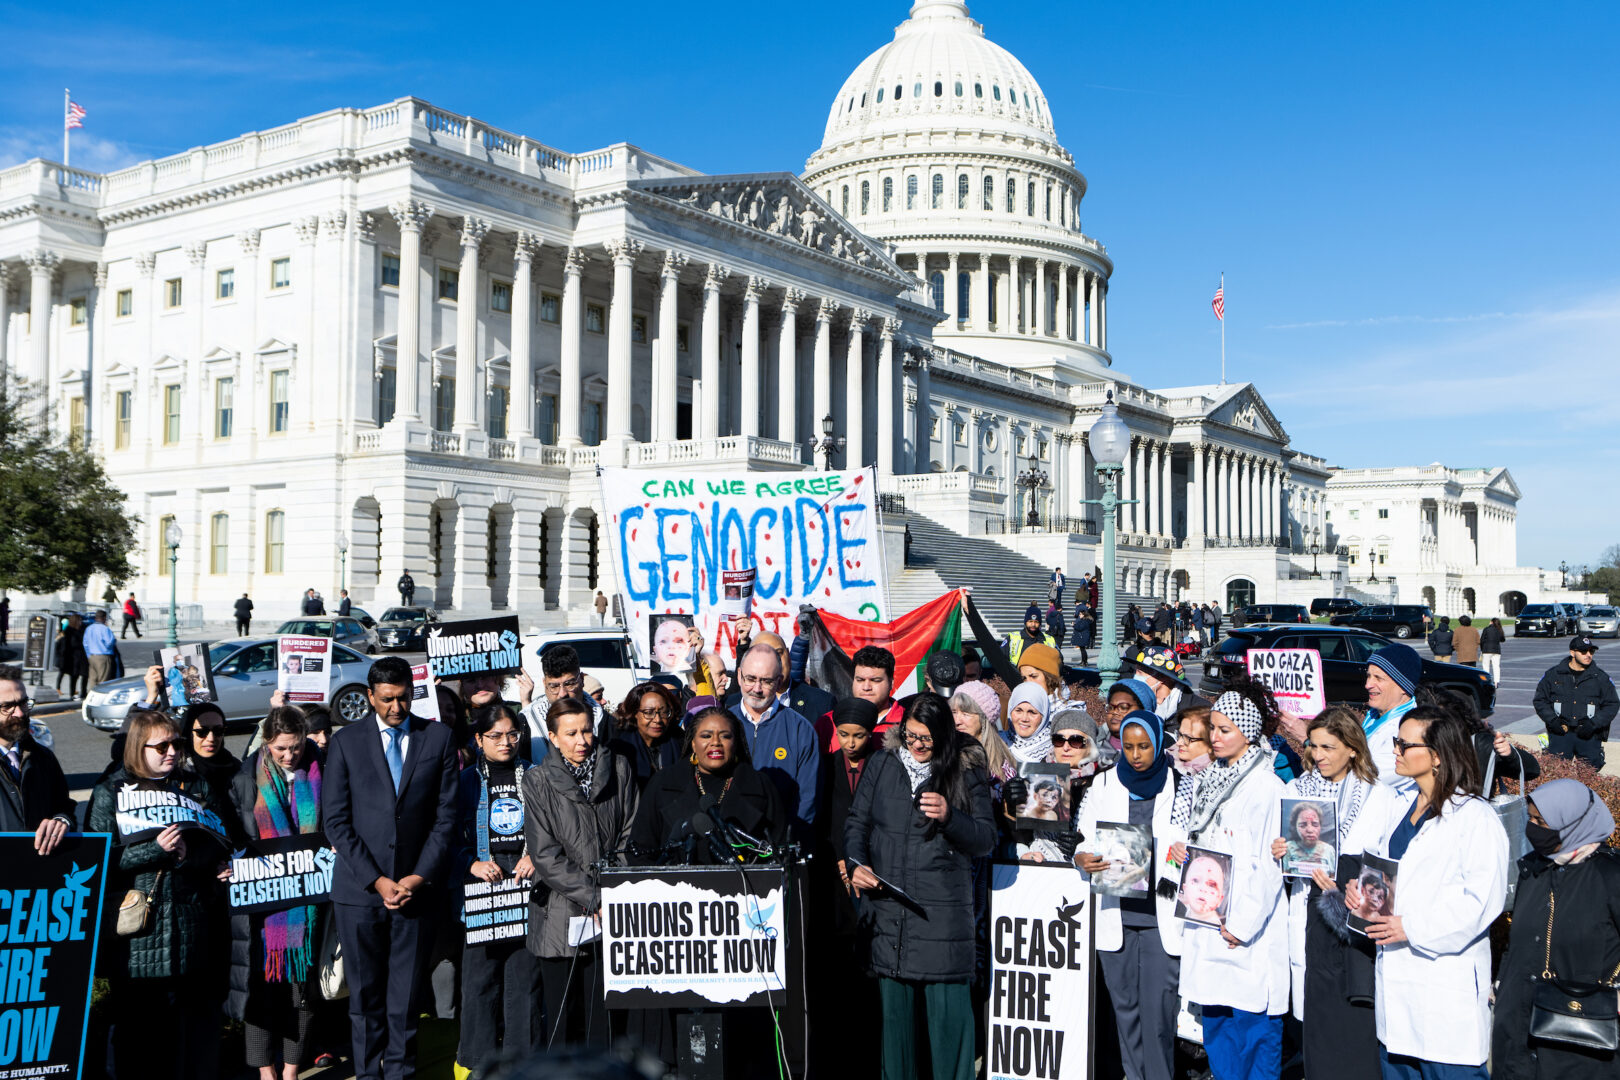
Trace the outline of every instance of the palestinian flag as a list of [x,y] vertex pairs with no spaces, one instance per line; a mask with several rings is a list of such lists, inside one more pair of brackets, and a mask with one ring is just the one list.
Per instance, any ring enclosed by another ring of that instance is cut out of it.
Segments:
[[937,651],[963,652],[962,619],[966,617],[976,636],[983,659],[1012,685],[1018,681],[1017,671],[1009,663],[977,613],[967,588],[952,591],[886,623],[868,622],[818,610],[811,617],[810,650],[806,665],[806,677],[838,699],[851,695],[854,653],[866,644],[887,648],[895,657],[894,697],[901,698],[925,689],[924,674],[928,658]]

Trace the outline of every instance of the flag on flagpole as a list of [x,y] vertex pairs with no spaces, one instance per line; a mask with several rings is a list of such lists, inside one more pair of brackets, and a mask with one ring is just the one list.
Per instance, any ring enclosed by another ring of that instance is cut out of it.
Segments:
[[65,122],[65,129],[79,129],[83,127],[83,120],[86,115],[86,111],[83,106],[70,100],[68,104]]
[[1224,284],[1221,284],[1214,295],[1212,302],[1212,309],[1218,320],[1224,321]]

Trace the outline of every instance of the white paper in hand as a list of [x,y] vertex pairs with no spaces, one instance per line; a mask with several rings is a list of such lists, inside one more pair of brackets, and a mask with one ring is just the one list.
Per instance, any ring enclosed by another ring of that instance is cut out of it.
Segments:
[[568,943],[571,948],[591,943],[601,938],[602,934],[601,927],[594,917],[589,916],[570,917],[569,924]]

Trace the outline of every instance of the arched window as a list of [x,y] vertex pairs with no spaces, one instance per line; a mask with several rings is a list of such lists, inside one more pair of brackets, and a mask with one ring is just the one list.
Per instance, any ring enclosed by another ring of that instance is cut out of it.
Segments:
[[936,98],[943,96],[943,83],[937,80],[934,84],[934,94]]
[[1002,100],[1002,96],[1000,87],[996,85],[992,85],[992,92],[994,100],[998,102]]
[[264,569],[266,573],[279,574],[283,572],[283,565],[285,534],[285,516],[283,510],[273,509],[266,513],[265,522],[265,554]]
[[893,185],[893,177],[884,177],[882,183],[882,211],[888,214],[892,209]]
[[971,307],[972,275],[965,271],[959,271],[957,277],[957,302],[956,306],[957,318],[961,321],[967,321]]
[[914,210],[916,206],[916,201],[918,193],[918,177],[914,174],[907,178],[906,205],[907,210]]
[[993,325],[997,323],[997,300],[1000,275],[992,271],[987,274],[988,280],[988,322]]
[[915,98],[921,98],[923,95],[923,84],[920,80],[914,83],[914,89],[913,93]]
[[954,84],[954,90],[955,96],[959,98],[963,97],[963,83],[958,79]]
[[229,516],[223,512],[211,515],[210,524],[210,573],[217,575],[228,573],[229,565]]
[[850,206],[850,195],[849,186],[846,184],[841,186],[841,214],[847,218],[849,214]]
[[870,185],[869,181],[862,181],[860,191],[860,215],[865,216],[869,213],[870,191]]
[[943,312],[945,296],[945,278],[943,272],[935,271],[929,275],[931,301],[936,311]]
[[903,87],[901,84],[897,84],[894,90],[894,97],[896,101],[901,100],[903,96]]
[[863,109],[866,107],[867,99],[867,94],[863,92],[860,99],[860,105]]
[[1027,216],[1031,217],[1035,217],[1036,191],[1036,183],[1032,180],[1027,183]]
[[1010,173],[1007,180],[1006,193],[1006,212],[1010,214],[1016,213],[1016,195],[1017,185],[1015,176]]
[[993,177],[985,175],[982,181],[982,194],[983,210],[988,212],[993,210],[994,181]]
[[942,208],[942,204],[944,185],[942,174],[937,173],[933,175],[931,189],[931,205],[933,209],[938,209]]
[[976,82],[974,85],[975,98],[979,99],[983,99],[983,89],[981,83]]
[[1065,187],[1060,190],[1060,213],[1059,218],[1061,223],[1066,226],[1068,222],[1068,188]]
[[962,173],[958,175],[957,196],[957,209],[965,209],[969,198],[970,186],[969,179],[966,173]]
[[1048,181],[1045,190],[1044,218],[1050,222],[1052,215],[1052,195],[1053,185]]
[[1023,94],[1023,99],[1025,108],[1027,109],[1031,108],[1029,95],[1026,90]]
[[852,112],[855,104],[855,100],[853,96],[849,100],[847,105],[846,112]]
[[876,93],[876,103],[880,105],[883,101],[885,89],[880,87]]

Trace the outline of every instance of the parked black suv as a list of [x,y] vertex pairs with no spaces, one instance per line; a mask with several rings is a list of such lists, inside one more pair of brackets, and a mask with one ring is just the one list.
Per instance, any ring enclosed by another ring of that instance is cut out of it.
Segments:
[[1348,614],[1334,615],[1330,621],[1332,625],[1362,628],[1376,633],[1401,639],[1424,638],[1433,622],[1432,611],[1425,605],[1368,605]]
[[1573,610],[1573,605],[1558,603],[1540,603],[1527,605],[1518,614],[1514,632],[1516,636],[1540,636],[1559,637],[1574,633],[1576,628],[1578,616]]
[[[1385,637],[1359,629],[1316,624],[1308,627],[1273,626],[1234,630],[1204,662],[1204,673],[1199,686],[1200,694],[1213,698],[1223,690],[1227,680],[1246,671],[1245,655],[1250,648],[1313,648],[1322,655],[1326,698],[1329,703],[1366,704],[1365,682],[1370,655],[1392,645]],[[1495,687],[1483,670],[1422,658],[1422,680],[1432,680],[1451,692],[1472,697],[1482,717],[1489,716],[1494,709]]]
[[1236,626],[1276,623],[1310,623],[1310,618],[1304,606],[1293,604],[1252,604],[1239,609],[1231,613],[1231,625]]
[[1312,600],[1309,609],[1312,616],[1326,615],[1350,614],[1358,610],[1363,606],[1359,601],[1346,597],[1320,597]]

